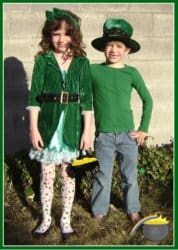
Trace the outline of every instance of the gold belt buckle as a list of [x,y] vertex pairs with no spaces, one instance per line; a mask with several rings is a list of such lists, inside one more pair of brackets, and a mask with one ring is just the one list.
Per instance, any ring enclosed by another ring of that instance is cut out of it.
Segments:
[[61,94],[60,99],[60,103],[63,104],[68,104],[69,98],[69,93],[64,91],[62,91]]

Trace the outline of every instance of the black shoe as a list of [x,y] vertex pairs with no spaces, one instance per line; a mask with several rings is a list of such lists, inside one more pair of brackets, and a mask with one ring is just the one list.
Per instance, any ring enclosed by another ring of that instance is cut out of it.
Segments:
[[63,241],[66,241],[67,240],[72,236],[76,235],[75,231],[67,233],[65,233],[61,232],[61,234]]
[[32,231],[32,234],[33,238],[39,239],[40,238],[46,237],[48,235],[51,228],[50,226],[46,231],[42,233],[38,232],[35,232],[35,230]]

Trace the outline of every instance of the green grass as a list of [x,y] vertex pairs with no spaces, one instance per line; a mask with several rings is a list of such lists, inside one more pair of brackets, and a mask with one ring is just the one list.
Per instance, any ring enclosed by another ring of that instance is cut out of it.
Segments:
[[157,213],[167,217],[170,222],[169,228],[170,230],[168,236],[163,240],[159,242],[148,241],[143,234],[142,229],[137,231],[136,235],[132,236],[130,234],[132,227],[123,209],[121,200],[122,200],[121,194],[117,190],[113,190],[111,198],[111,204],[108,216],[104,223],[102,225],[98,225],[92,217],[90,209],[90,195],[86,200],[85,198],[76,200],[72,212],[72,225],[77,234],[65,243],[62,241],[59,227],[58,226],[61,211],[60,194],[60,187],[55,188],[55,194],[53,202],[52,215],[53,218],[51,231],[44,239],[33,239],[31,232],[39,221],[40,215],[40,206],[39,201],[33,201],[28,199],[24,199],[23,190],[21,189],[14,188],[14,184],[10,179],[4,183],[6,183],[5,188],[4,213],[4,245],[14,245],[18,246],[27,245],[46,245],[51,246],[59,245],[57,246],[68,245],[79,245],[84,246],[91,245],[95,246],[108,245],[120,246],[147,245],[173,245],[173,212],[172,203],[168,201],[168,196],[161,193],[161,190],[150,189],[150,192],[146,192],[142,191],[140,199],[142,207],[142,211],[145,216]]

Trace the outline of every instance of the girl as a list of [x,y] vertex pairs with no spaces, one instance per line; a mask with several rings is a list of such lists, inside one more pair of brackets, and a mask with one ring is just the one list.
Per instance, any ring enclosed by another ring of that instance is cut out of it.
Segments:
[[42,50],[37,55],[33,71],[31,89],[29,98],[30,132],[30,136],[33,147],[30,152],[30,158],[35,159],[41,162],[41,177],[40,188],[42,211],[43,219],[40,225],[33,231],[33,235],[39,237],[45,235],[49,230],[51,223],[51,210],[53,195],[53,184],[55,176],[55,165],[61,165],[62,189],[62,215],[60,221],[60,225],[63,238],[65,239],[72,235],[74,232],[71,226],[70,219],[75,190],[75,179],[69,177],[66,170],[71,161],[75,159],[79,156],[79,149],[88,150],[91,146],[91,133],[90,128],[92,104],[91,97],[91,82],[89,64],[88,60],[85,56],[86,54],[82,47],[82,37],[80,29],[80,19],[70,11],[62,10],[54,8],[53,11],[46,11],[46,20],[42,32],[42,39],[40,43]]

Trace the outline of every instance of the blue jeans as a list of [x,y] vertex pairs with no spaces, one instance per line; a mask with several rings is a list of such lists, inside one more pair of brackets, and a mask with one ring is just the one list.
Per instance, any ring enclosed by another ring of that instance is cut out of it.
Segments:
[[140,208],[139,197],[139,193],[137,177],[137,167],[138,147],[135,140],[131,138],[129,132],[123,132],[119,133],[100,133],[95,139],[95,145],[94,145],[96,157],[99,163],[100,168],[98,172],[96,173],[93,184],[92,205],[92,211],[94,215],[107,215],[109,209],[110,201],[110,197],[112,181],[113,165],[115,156],[115,152],[117,152],[119,161],[119,165],[121,174],[121,184],[126,212],[129,214],[135,212],[139,212]]

